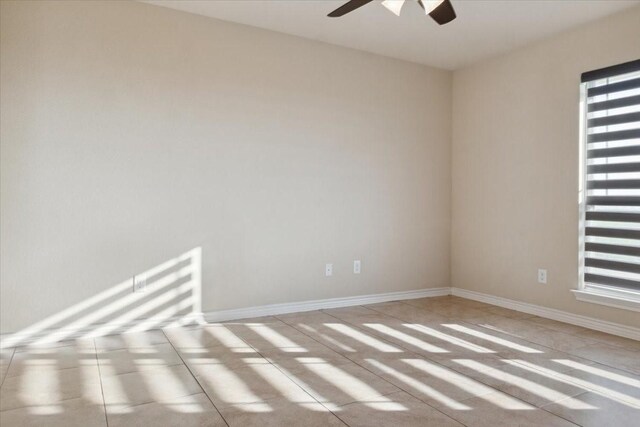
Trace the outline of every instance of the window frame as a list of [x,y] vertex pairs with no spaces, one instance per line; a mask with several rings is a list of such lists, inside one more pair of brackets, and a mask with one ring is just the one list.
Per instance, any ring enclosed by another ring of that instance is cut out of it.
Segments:
[[[630,64],[636,67],[639,61],[632,61],[620,65],[593,71],[583,74],[580,86],[579,117],[579,180],[578,198],[579,212],[579,270],[578,289],[571,289],[577,300],[591,303],[640,312],[640,291],[615,287],[591,285],[585,282],[585,256],[587,197],[587,182],[588,178],[587,167],[588,162],[587,153],[587,136],[588,132],[587,123],[588,112],[587,107],[587,92],[588,84],[593,81],[611,77],[615,75],[626,74]],[[615,74],[601,76],[602,72],[606,74],[610,69],[620,69]]]

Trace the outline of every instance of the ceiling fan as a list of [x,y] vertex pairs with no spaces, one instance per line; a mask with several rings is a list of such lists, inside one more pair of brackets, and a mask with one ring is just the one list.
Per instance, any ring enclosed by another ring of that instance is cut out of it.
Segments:
[[[456,18],[456,14],[449,0],[417,0],[420,5],[431,18],[441,25],[445,24]],[[351,0],[327,15],[330,17],[340,17],[371,2],[372,0]],[[403,5],[406,0],[383,0],[382,5],[398,16]]]

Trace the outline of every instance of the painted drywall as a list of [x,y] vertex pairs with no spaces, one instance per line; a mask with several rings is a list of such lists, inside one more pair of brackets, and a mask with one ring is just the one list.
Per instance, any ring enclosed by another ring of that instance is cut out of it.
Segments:
[[[455,72],[453,90],[452,177],[452,282],[453,286],[633,326],[640,326],[640,314],[634,312],[576,301],[570,290],[578,287],[578,246],[579,82],[583,72],[640,58],[640,7],[620,13],[521,50]],[[537,268],[548,269],[548,285],[537,284]]]
[[[202,310],[209,311],[297,301],[449,286],[450,190],[451,73],[374,55],[140,3],[128,2],[1,2],[0,120],[1,138],[1,272],[0,291],[1,333],[17,332],[36,324],[38,329],[124,318],[136,306],[135,316],[172,312],[166,301],[158,306],[130,298],[130,277],[168,262],[170,273],[196,258],[175,258],[195,248],[201,259]],[[352,274],[352,261],[362,260],[362,274]],[[324,277],[325,263],[333,263],[333,277]]]

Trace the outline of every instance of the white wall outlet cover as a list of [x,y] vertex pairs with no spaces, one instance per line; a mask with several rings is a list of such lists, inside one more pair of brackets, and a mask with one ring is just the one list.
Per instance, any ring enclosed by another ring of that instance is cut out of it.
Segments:
[[359,260],[354,260],[353,267],[353,273],[356,274],[360,274],[361,272],[361,261]]
[[142,276],[134,276],[133,281],[133,291],[134,293],[145,292],[146,288],[146,278]]
[[539,269],[538,272],[538,283],[546,284],[547,282],[547,270],[543,269]]
[[332,264],[326,264],[325,269],[325,276],[332,276],[333,266]]

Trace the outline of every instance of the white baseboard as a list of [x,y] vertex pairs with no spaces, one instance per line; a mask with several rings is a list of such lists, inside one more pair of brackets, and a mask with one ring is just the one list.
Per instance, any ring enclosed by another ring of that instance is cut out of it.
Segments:
[[289,303],[275,304],[229,310],[215,311],[204,313],[204,317],[207,322],[217,322],[291,313],[343,307],[370,304],[393,301],[428,297],[445,296],[450,294],[450,287],[442,287],[440,288],[434,288],[417,290],[385,293],[368,295],[326,299]]
[[452,287],[451,290],[451,295],[486,303],[534,315],[591,329],[636,340],[640,340],[640,328],[633,327],[580,315],[536,305],[473,291]]
[[0,348],[49,343],[86,337],[92,337],[145,330],[159,329],[175,325],[236,320],[247,318],[333,308],[419,298],[450,295],[450,287],[443,287],[417,290],[338,298],[268,305],[203,313],[194,313],[180,317],[160,318],[151,318],[121,323],[109,323],[95,324],[73,329],[63,327],[54,329],[47,329],[35,332],[31,331],[0,335]]
[[[104,329],[111,335],[139,330],[157,329],[178,324],[209,323],[236,320],[273,315],[352,306],[411,299],[452,295],[482,302],[587,328],[640,341],[640,329],[628,326],[527,303],[459,288],[441,287],[436,288],[358,296],[277,304],[193,314],[176,318],[138,320],[134,322],[119,324],[108,324],[92,325],[85,328],[73,330],[62,328],[26,334],[18,333],[0,335],[0,348],[29,345],[36,343],[54,341],[58,338],[68,340],[86,336],[96,336],[97,332]],[[151,326],[145,329],[145,325]]]

